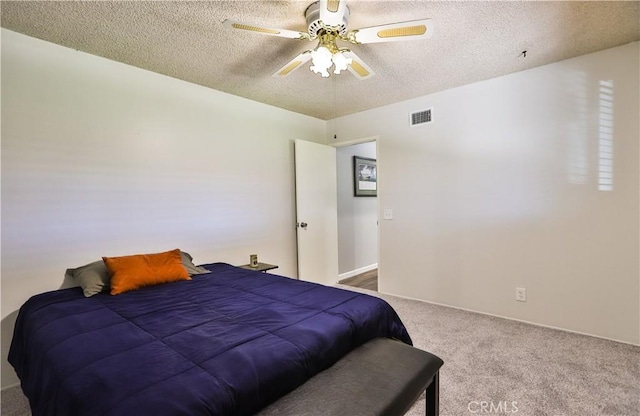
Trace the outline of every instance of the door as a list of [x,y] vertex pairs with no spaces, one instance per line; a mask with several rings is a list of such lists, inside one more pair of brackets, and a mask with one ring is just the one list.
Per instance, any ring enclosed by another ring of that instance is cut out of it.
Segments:
[[338,276],[337,195],[336,170],[336,153],[335,148],[321,144],[300,140],[295,140],[295,149],[296,200],[298,271],[299,279],[328,285],[337,284]]

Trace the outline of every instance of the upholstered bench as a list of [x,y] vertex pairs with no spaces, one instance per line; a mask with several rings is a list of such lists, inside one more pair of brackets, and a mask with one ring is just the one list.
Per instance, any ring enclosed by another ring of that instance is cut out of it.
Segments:
[[258,415],[291,415],[310,416],[343,415],[356,416],[373,415],[400,416],[405,414],[426,389],[426,416],[435,416],[439,415],[439,369],[444,363],[439,357],[424,351],[390,339],[377,338],[352,351],[327,370],[320,373],[292,392],[261,411]]

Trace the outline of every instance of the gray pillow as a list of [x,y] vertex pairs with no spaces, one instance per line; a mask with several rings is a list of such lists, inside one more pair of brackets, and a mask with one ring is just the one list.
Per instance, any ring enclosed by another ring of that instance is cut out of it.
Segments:
[[102,259],[95,262],[73,269],[67,269],[65,277],[70,278],[82,288],[85,297],[90,297],[101,292],[110,290],[110,276],[107,268]]
[[210,273],[210,271],[202,267],[196,266],[192,263],[193,257],[188,253],[181,251],[181,258],[183,265],[187,271],[190,276],[195,275]]

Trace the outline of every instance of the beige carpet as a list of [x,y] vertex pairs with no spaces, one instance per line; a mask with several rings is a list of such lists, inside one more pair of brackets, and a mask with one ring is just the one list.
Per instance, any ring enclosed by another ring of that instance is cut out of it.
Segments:
[[[408,329],[415,346],[438,355],[445,363],[440,372],[440,412],[443,416],[502,414],[541,416],[599,416],[603,415],[632,416],[640,415],[640,347],[571,333],[386,295],[362,291],[386,299],[396,310]],[[424,415],[424,397],[407,414],[412,416]]]
[[[394,307],[407,327],[415,346],[438,355],[445,363],[441,371],[440,398],[440,411],[443,416],[506,414],[540,416],[599,416],[603,415],[632,416],[640,415],[640,347],[539,327],[517,322],[380,294],[362,289],[340,286],[345,289],[360,291],[384,298]],[[2,416],[29,416],[28,404],[17,387],[3,391],[1,412]],[[407,413],[412,416],[424,415],[424,396]]]

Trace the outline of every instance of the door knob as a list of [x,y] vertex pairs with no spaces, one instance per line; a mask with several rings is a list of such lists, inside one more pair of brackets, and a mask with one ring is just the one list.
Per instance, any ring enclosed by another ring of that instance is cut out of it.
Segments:
[[308,224],[306,222],[302,222],[298,224],[300,225],[299,226],[304,229],[307,229]]

